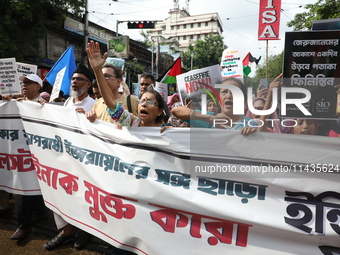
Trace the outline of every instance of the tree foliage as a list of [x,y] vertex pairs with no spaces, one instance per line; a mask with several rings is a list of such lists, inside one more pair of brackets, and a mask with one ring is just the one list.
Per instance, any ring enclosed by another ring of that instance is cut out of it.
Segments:
[[312,26],[312,22],[315,20],[329,19],[334,18],[340,18],[340,7],[339,0],[319,0],[314,4],[309,4],[305,6],[306,12],[296,14],[293,20],[287,23],[287,27],[293,27],[293,30],[296,31],[311,30]]
[[221,59],[223,51],[228,47],[223,43],[223,38],[219,35],[209,34],[204,40],[200,40],[196,42],[194,46],[189,45],[186,51],[182,53],[182,60],[183,68],[187,70],[191,70],[191,57],[193,61],[192,60],[193,65],[193,69],[197,69],[206,67],[217,64],[220,64]]
[[44,38],[46,35],[47,27],[62,27],[66,15],[71,9],[75,17],[80,17],[84,11],[84,0],[72,0],[68,1],[52,0],[33,0],[29,1],[5,0],[1,1],[0,12],[0,58],[6,58],[15,56],[17,60],[21,60],[25,54],[23,45],[28,44],[35,49],[38,50],[39,46],[39,39]]

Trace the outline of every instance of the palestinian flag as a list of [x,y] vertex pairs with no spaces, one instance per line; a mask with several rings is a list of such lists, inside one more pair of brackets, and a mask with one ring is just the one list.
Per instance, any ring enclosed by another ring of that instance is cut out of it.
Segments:
[[247,78],[251,71],[251,69],[257,66],[261,58],[261,56],[257,59],[251,55],[250,51],[243,60],[243,71],[245,78],[246,76]]
[[170,66],[166,72],[159,77],[158,76],[157,82],[162,83],[168,84],[172,84],[176,83],[176,76],[182,74],[182,68],[181,61],[181,57],[178,57],[175,62]]

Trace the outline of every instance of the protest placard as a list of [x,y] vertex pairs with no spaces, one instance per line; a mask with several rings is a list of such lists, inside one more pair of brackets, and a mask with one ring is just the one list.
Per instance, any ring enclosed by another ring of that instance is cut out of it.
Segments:
[[18,77],[17,71],[16,60],[15,58],[7,58],[5,59],[0,59],[0,95],[8,95],[21,94],[21,90],[20,83]]
[[[333,85],[340,84],[340,66],[338,65],[339,59],[338,53],[340,49],[339,41],[340,35],[340,31],[332,31],[332,34],[327,31],[309,31],[305,32],[286,32],[283,74],[283,82],[286,87],[297,87],[306,89],[311,92],[311,100],[303,105],[312,114],[310,117],[316,119],[331,119],[336,118],[336,90]],[[287,108],[287,117],[304,117],[305,115],[294,105]],[[297,93],[293,93],[290,98],[298,99],[303,95]]]
[[17,67],[17,71],[18,77],[22,76],[26,76],[30,74],[37,74],[37,66],[35,65],[28,64],[24,63],[16,62]]
[[225,50],[222,52],[221,65],[222,70],[221,71],[222,79],[224,79],[228,77],[243,78],[243,66],[242,62],[243,58],[238,50],[233,50],[229,48]]
[[201,100],[201,94],[209,94],[214,97],[215,94],[212,89],[215,87],[215,84],[221,84],[222,80],[221,76],[220,67],[219,65],[214,65],[209,67],[198,69],[193,70],[183,74],[177,76],[177,83],[178,89],[180,93],[181,101],[184,103],[186,98],[190,99],[195,104],[200,104]]
[[109,57],[106,59],[106,63],[108,63],[118,67],[123,70],[124,68],[124,66],[125,60],[123,59],[111,57]]

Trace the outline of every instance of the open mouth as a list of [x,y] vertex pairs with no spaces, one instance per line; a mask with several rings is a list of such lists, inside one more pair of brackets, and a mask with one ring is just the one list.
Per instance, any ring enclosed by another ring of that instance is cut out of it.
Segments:
[[140,116],[147,116],[148,115],[148,111],[145,109],[141,109],[140,112]]
[[225,106],[232,107],[233,105],[233,101],[226,100],[224,103]]

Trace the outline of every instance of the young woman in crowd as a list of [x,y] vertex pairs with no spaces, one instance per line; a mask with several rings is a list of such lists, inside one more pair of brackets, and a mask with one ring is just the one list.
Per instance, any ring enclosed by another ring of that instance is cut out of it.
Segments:
[[174,94],[168,97],[168,101],[167,104],[169,111],[171,111],[174,104],[178,102],[180,102],[180,98],[178,93],[174,93]]
[[207,111],[215,113],[213,114],[216,115],[219,113],[220,113],[221,109],[218,103],[214,104],[216,103],[211,99],[209,101],[208,99],[207,106]]
[[[277,120],[278,121],[273,121],[273,125],[270,125],[267,129],[268,132],[281,133],[280,123],[279,118],[275,110],[271,115],[268,116],[269,119]],[[261,97],[255,97],[253,100],[253,107],[257,110],[264,110],[264,106],[266,102],[266,99]],[[246,117],[247,117],[254,120],[260,120],[261,116],[253,113],[248,109],[246,113]],[[258,121],[259,125],[261,125],[261,121]]]

